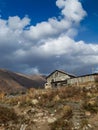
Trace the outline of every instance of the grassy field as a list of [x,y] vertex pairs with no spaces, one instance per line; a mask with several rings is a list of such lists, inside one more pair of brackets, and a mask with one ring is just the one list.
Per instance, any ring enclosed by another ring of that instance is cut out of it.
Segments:
[[5,129],[12,130],[70,130],[74,129],[83,130],[87,128],[88,130],[92,129],[94,130],[98,130],[98,117],[98,92],[97,88],[84,89],[80,87],[60,87],[62,88],[48,89],[49,90],[41,89],[30,89],[25,93],[27,94],[13,95],[15,96],[9,95],[5,95],[4,93],[0,93],[0,130],[7,130]]

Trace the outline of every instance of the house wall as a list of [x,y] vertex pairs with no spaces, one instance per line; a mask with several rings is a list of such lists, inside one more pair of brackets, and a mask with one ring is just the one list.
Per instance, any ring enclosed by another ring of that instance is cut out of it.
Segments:
[[56,72],[51,75],[51,76],[47,78],[47,82],[49,83],[58,81],[62,81],[67,79],[71,77],[66,74],[64,74],[60,72],[56,71]]
[[61,72],[57,71],[54,72],[54,73],[50,75],[47,79],[47,83],[45,85],[46,90],[48,88],[57,87],[61,85],[63,83],[58,82],[60,83],[54,83],[57,81],[63,81],[70,78],[70,76]]
[[87,75],[79,77],[73,78],[70,76],[64,73],[57,71],[56,71],[50,75],[47,79],[47,83],[45,84],[45,88],[49,88],[62,86],[67,85],[73,85],[77,86],[75,85],[79,86],[78,85],[82,86],[89,85],[87,86],[94,84],[96,81],[98,84],[98,74]]
[[88,75],[90,76],[79,77],[71,79],[69,79],[67,80],[67,84],[72,85],[73,84],[77,84],[75,83],[79,84],[88,82],[92,82],[95,81],[95,75]]
[[45,89],[53,88],[52,87],[50,83],[45,83],[45,87],[44,85]]

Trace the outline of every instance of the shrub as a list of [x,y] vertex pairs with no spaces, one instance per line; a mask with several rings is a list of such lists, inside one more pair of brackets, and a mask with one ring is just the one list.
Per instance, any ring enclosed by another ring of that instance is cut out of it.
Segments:
[[0,123],[6,124],[8,121],[12,121],[16,122],[17,120],[17,116],[13,109],[11,108],[0,106]]
[[71,130],[72,126],[73,126],[72,122],[67,120],[62,117],[58,119],[53,123],[51,125],[51,130]]
[[61,110],[61,113],[59,110],[60,116],[55,122],[51,123],[51,130],[66,130],[64,129],[68,130],[72,130],[71,129],[73,125],[73,124],[70,120],[70,119],[72,116],[72,108],[69,106],[68,105],[64,106]]
[[98,104],[97,106],[96,102],[92,101],[86,101],[83,103],[83,107],[84,109],[93,113],[97,113],[98,111]]

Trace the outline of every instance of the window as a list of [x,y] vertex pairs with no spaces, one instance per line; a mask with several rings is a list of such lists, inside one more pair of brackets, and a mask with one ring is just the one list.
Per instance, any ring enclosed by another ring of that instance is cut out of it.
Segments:
[[54,79],[52,79],[51,82],[54,82]]
[[55,83],[55,87],[57,87],[57,83]]

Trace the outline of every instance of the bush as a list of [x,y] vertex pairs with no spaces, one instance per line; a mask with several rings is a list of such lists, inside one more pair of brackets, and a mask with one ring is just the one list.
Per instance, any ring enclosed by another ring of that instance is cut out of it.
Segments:
[[72,122],[67,120],[62,117],[62,118],[57,119],[54,123],[51,124],[51,130],[71,130],[72,126],[73,126]]
[[83,107],[84,109],[93,113],[97,113],[98,111],[98,104],[97,106],[96,102],[92,101],[86,101],[83,103]]
[[12,121],[17,122],[17,116],[13,109],[6,107],[0,106],[0,123],[6,124],[8,121]]
[[73,125],[73,124],[70,120],[70,119],[72,116],[72,108],[71,107],[66,105],[67,106],[64,106],[61,110],[60,112],[59,110],[60,115],[60,119],[59,117],[55,122],[51,124],[51,130],[66,130],[64,129],[68,130],[72,130],[71,129]]

